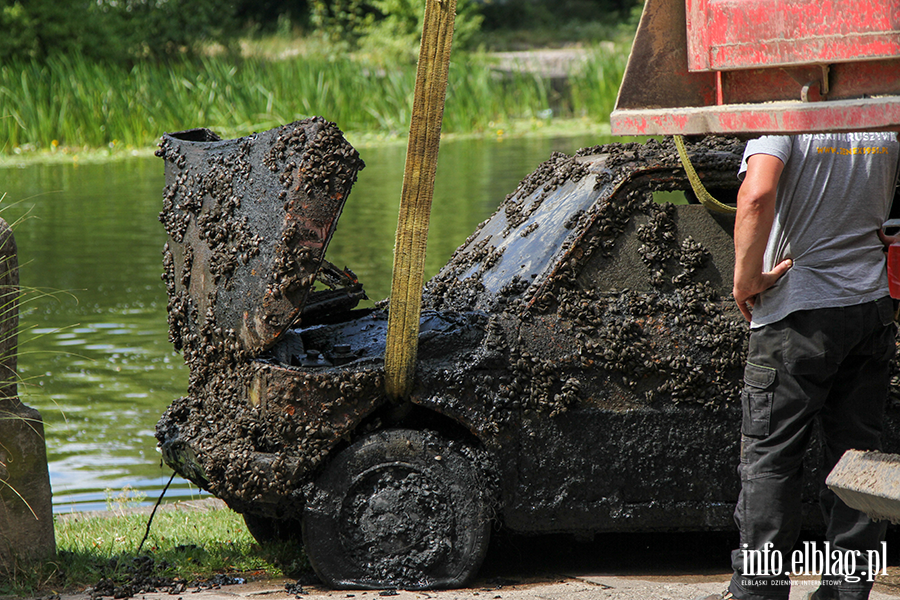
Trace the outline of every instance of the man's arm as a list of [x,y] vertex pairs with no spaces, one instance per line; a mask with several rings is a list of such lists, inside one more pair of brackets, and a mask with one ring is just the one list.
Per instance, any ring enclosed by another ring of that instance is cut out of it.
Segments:
[[758,295],[772,286],[793,264],[789,258],[780,263],[770,272],[763,272],[764,255],[770,231],[774,220],[777,186],[785,164],[777,157],[765,154],[754,154],[748,158],[748,169],[738,195],[734,238],[735,250],[735,265],[733,295],[746,320],[751,321],[751,311]]

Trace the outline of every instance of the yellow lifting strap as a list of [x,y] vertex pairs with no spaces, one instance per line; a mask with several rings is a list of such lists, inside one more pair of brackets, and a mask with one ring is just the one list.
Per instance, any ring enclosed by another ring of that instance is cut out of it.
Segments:
[[385,357],[385,391],[394,401],[408,398],[412,387],[416,361],[426,245],[443,114],[457,0],[426,0],[422,37],[416,79],[408,145],[395,244]]
[[684,136],[678,135],[673,136],[678,153],[693,190],[700,203],[709,210],[727,214],[736,214],[736,208],[724,204],[715,199],[705,188],[699,178],[688,156],[683,137]]

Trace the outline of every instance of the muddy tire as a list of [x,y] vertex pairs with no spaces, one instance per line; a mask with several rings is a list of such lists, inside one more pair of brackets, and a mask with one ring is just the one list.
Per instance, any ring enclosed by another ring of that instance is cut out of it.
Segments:
[[366,437],[341,452],[327,467],[317,482],[314,497],[307,505],[303,518],[303,541],[309,561],[320,578],[329,586],[346,589],[419,589],[461,587],[477,573],[487,549],[490,532],[490,505],[475,467],[463,453],[438,435],[412,430],[388,430]]
[[251,514],[242,514],[243,518],[249,532],[254,539],[261,544],[271,543],[288,542],[300,543],[302,538],[300,521],[296,519],[291,519],[283,520],[259,516]]

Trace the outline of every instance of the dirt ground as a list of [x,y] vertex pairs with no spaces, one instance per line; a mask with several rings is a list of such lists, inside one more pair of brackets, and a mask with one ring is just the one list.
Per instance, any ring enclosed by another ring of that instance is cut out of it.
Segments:
[[[328,590],[318,585],[299,585],[293,580],[269,579],[221,587],[217,589],[187,590],[178,600],[289,600],[336,600],[341,599],[374,600],[392,596],[401,600],[690,600],[721,592],[725,589],[729,577],[728,573],[669,573],[663,563],[655,567],[647,564],[640,574],[618,575],[616,569],[600,569],[596,571],[568,570],[555,574],[545,573],[537,575],[520,571],[515,578],[481,577],[471,586],[464,589],[420,592],[385,590]],[[900,597],[900,588],[878,583],[870,598],[874,600],[890,600]],[[793,583],[789,600],[803,600],[815,587],[814,581],[804,580]],[[140,600],[172,600],[173,595],[166,593],[139,594]],[[63,595],[60,600],[89,600],[89,594]]]

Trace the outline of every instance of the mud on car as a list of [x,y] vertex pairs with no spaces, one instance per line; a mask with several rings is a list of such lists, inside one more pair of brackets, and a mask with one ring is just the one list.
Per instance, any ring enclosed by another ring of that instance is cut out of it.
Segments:
[[[324,254],[363,161],[334,125],[318,117],[238,140],[222,140],[206,129],[164,135],[158,154],[165,160],[166,182],[161,220],[169,237],[164,253],[170,339],[191,368],[188,394],[174,401],[157,424],[157,437],[166,464],[243,515],[256,538],[300,537],[314,570],[327,585],[342,588],[420,588],[462,586],[479,571],[493,526],[530,534],[731,529],[738,488],[740,398],[747,327],[731,299],[733,217],[714,214],[698,203],[679,205],[655,200],[656,193],[681,190],[691,200],[690,185],[671,142],[614,144],[582,149],[573,156],[556,153],[536,169],[460,247],[424,290],[415,385],[408,399],[398,404],[384,396],[383,359],[389,305],[384,301],[360,310],[365,291],[353,272],[328,263]],[[721,201],[734,203],[742,142],[709,136],[688,145],[691,159],[705,186]],[[816,469],[807,470],[806,498],[810,522],[815,519]]]

